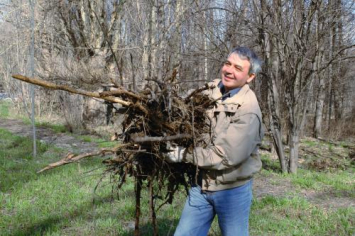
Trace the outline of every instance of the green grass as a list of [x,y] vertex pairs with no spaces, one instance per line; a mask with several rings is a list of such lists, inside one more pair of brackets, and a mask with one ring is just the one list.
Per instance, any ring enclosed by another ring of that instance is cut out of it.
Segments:
[[[18,119],[22,120],[25,124],[32,125],[31,119],[29,117],[15,113],[11,108],[14,104],[10,101],[0,101],[0,118],[9,118]],[[53,124],[46,121],[38,121],[39,117],[36,117],[36,121],[35,123],[37,127],[41,127],[48,128],[52,129],[54,132],[59,133],[63,133],[68,132],[67,128],[64,125],[60,124]]]
[[[50,128],[52,130],[56,133],[64,133],[68,132],[67,128],[64,125],[60,124],[53,124],[45,121],[41,121],[35,120],[35,123],[36,127]],[[23,124],[32,125],[31,119],[30,119],[26,117],[21,117],[21,120],[25,123]]]
[[318,142],[314,140],[303,140],[302,143],[309,147],[313,147],[319,145],[319,142]]
[[0,116],[1,118],[5,118],[9,117],[9,113],[11,104],[12,104],[11,101],[0,101]]
[[281,168],[278,160],[272,160],[268,155],[264,154],[262,154],[261,157],[263,168],[267,170],[273,170],[271,171],[281,172]]
[[36,122],[36,126],[40,127],[49,128],[53,130],[54,132],[59,133],[63,133],[68,132],[67,128],[64,125],[60,124],[52,124],[48,122]]
[[82,141],[87,142],[93,142],[93,138],[89,136],[81,136],[79,137]]
[[[35,159],[31,155],[31,140],[12,135],[4,130],[0,130],[0,164],[1,170],[0,213],[0,235],[132,235],[133,231],[135,206],[134,199],[134,185],[130,179],[119,192],[119,199],[112,196],[112,184],[109,177],[103,179],[96,192],[94,190],[104,170],[101,160],[95,159],[77,164],[68,165],[40,174],[35,173],[49,163],[59,160],[65,152],[50,146],[40,148],[39,154]],[[179,216],[177,209],[181,209],[185,198],[184,194],[179,194],[175,203],[165,206],[158,214],[160,232],[172,232],[176,226]],[[147,193],[143,191],[141,226],[142,235],[151,235],[152,229],[149,222],[148,206]]]
[[334,146],[333,144],[328,144],[328,148],[329,152],[333,152]]
[[114,147],[119,143],[116,141],[108,141],[101,138],[96,137],[92,136],[84,135],[78,135],[80,136],[76,136],[76,137],[84,142],[91,142],[96,143],[99,148],[110,148]]
[[[100,159],[93,159],[65,166],[39,174],[35,173],[46,165],[62,158],[67,151],[39,143],[39,154],[35,159],[31,154],[31,140],[13,135],[0,129],[0,236],[18,235],[133,235],[135,205],[134,198],[134,184],[130,178],[119,192],[119,199],[115,197],[117,192],[112,193],[112,185],[109,176],[103,179],[96,192],[93,191],[101,176],[104,169]],[[319,207],[304,197],[300,192],[309,190],[317,191],[321,194],[331,191],[334,197],[355,197],[351,191],[354,189],[353,170],[335,172],[321,173],[300,169],[297,175],[288,175],[282,174],[270,168],[261,172],[257,177],[270,179],[273,186],[284,186],[285,180],[292,184],[292,188],[285,189],[285,195],[267,195],[261,198],[254,198],[250,221],[250,236],[269,235],[310,235],[354,235],[354,207],[328,208]],[[159,235],[172,235],[177,224],[186,197],[183,190],[174,197],[176,197],[172,205],[165,205],[157,214],[159,231]],[[143,191],[142,202],[141,235],[152,235],[152,227],[149,221],[148,198],[147,192]],[[210,235],[221,236],[216,219],[210,231]],[[275,160],[268,162],[269,166],[276,167]],[[98,142],[103,140],[91,139]],[[265,162],[268,157],[264,156]]]
[[27,117],[27,112],[26,114],[24,110],[23,109],[21,113],[14,109],[15,105],[12,101],[6,100],[0,100],[0,118],[11,119],[18,119],[28,123],[29,124],[31,124],[31,122],[30,118]]
[[355,232],[352,225],[354,222],[353,218],[355,213],[354,208],[344,208],[333,211],[326,210],[313,205],[303,198],[298,197],[288,198],[280,198],[269,196],[258,200],[254,200],[252,208],[253,214],[251,218],[251,235],[268,235],[272,236],[281,235],[307,236],[320,235],[353,235]]
[[307,189],[320,190],[329,191],[336,195],[344,195],[349,196],[355,198],[355,193],[354,170],[353,168],[346,171],[328,172],[318,172],[300,169],[297,175],[290,175],[291,180],[293,184],[302,188]]
[[[36,175],[31,171],[36,165],[36,160],[34,160],[32,151],[33,143],[30,139],[13,135],[7,131],[0,129],[0,163],[1,161],[0,170],[0,191],[6,191],[12,188],[13,184],[16,182],[23,182]],[[48,146],[42,143],[37,142],[37,151],[39,155],[43,154],[48,150]]]

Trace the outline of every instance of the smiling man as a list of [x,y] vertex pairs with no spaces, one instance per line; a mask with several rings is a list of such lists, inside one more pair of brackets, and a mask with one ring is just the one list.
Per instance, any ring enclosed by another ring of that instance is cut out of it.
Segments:
[[176,230],[175,235],[207,235],[213,219],[217,215],[220,228],[223,236],[245,236],[249,234],[248,225],[252,196],[252,176],[261,169],[261,162],[258,152],[258,148],[261,143],[263,135],[261,112],[254,92],[250,89],[248,84],[254,79],[261,68],[261,63],[253,51],[245,47],[238,47],[231,52],[221,68],[221,78],[210,83],[216,86],[208,91],[210,98],[218,100],[216,107],[208,111],[209,120],[211,131],[207,136],[204,147],[196,147],[193,154],[180,147],[173,148],[166,158],[168,162],[189,162],[198,165],[199,169],[197,184],[192,186]]
[[226,61],[225,61],[221,71],[222,82],[226,91],[228,91],[236,88],[240,88],[244,86],[246,84],[251,82],[255,77],[255,71],[250,71],[251,67],[251,64],[249,60],[248,60],[242,55],[237,54],[237,51],[231,53]]

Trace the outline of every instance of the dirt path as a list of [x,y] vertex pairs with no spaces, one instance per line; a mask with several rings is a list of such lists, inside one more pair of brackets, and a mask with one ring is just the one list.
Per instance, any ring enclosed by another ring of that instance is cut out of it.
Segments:
[[[85,142],[79,139],[78,139],[71,135],[64,133],[57,133],[49,128],[43,127],[36,127],[36,136],[38,140],[48,143],[67,150],[71,152],[78,152],[78,151],[82,153],[89,152],[93,151],[97,149],[97,145],[94,143]],[[16,135],[28,137],[32,137],[32,126],[25,123],[21,121],[12,119],[0,119],[0,128],[3,128]]]

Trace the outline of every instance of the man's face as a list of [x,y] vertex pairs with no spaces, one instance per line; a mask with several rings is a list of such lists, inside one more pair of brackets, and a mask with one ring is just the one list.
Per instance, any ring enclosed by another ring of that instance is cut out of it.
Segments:
[[227,91],[244,86],[245,84],[250,82],[254,79],[255,75],[256,74],[249,74],[250,62],[246,59],[241,59],[237,54],[233,53],[232,53],[224,63],[221,69],[221,74],[222,82],[226,90]]

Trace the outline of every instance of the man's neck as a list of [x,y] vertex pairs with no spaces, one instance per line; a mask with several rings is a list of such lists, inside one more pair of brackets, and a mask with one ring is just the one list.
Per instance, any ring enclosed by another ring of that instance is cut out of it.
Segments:
[[224,100],[230,97],[232,97],[237,94],[240,90],[242,88],[236,88],[228,90],[225,88],[222,82],[221,81],[218,85],[218,87],[219,87],[222,94],[223,95],[222,100]]

